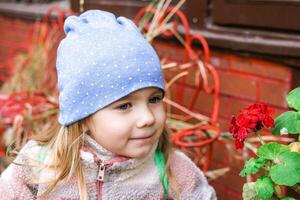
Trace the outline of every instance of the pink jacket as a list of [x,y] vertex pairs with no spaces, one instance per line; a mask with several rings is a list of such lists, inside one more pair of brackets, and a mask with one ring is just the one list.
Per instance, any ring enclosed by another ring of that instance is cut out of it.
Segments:
[[[154,153],[154,148],[147,157],[140,159],[127,159],[123,157],[117,157],[113,154],[102,147],[91,138],[87,136],[85,139],[85,145],[81,148],[80,152],[82,160],[85,180],[87,185],[89,199],[116,200],[154,200],[163,199],[164,191],[159,179],[159,173],[153,159]],[[53,177],[53,172],[49,169],[44,169],[37,167],[21,166],[12,164],[1,174],[0,185],[0,195],[1,199],[27,200],[32,199],[36,199],[36,196],[44,192],[46,188],[46,184],[41,182],[49,178]],[[216,199],[215,191],[212,187],[208,185],[207,181],[203,174],[188,157],[179,151],[175,151],[171,158],[171,169],[179,185],[180,193],[180,199],[185,200],[212,200]],[[58,185],[46,199],[53,200],[75,200],[79,199],[79,191],[76,177],[74,176]],[[23,148],[14,162],[28,164],[38,160],[41,155],[42,148],[34,141],[29,141]],[[175,196],[174,190],[169,189],[169,198],[173,199]],[[51,158],[50,154],[48,151],[43,162],[48,162]]]

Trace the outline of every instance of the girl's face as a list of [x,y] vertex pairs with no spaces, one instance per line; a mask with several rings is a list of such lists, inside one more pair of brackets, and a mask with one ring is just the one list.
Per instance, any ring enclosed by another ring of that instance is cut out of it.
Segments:
[[87,125],[91,135],[99,144],[108,150],[119,155],[135,158],[139,158],[147,155],[158,140],[163,131],[165,123],[166,117],[162,99],[163,99],[163,92],[156,88],[146,88],[134,92],[127,96],[100,110],[91,116]]

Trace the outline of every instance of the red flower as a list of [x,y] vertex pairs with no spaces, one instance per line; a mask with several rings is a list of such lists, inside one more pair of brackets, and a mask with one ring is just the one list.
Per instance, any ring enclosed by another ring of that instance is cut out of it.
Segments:
[[267,104],[260,103],[256,103],[254,104],[249,106],[243,109],[237,117],[233,116],[230,125],[229,130],[233,136],[235,140],[235,145],[237,149],[242,148],[244,145],[244,141],[248,135],[249,133],[258,131],[262,129],[263,128],[267,128],[274,127],[274,121],[272,117],[270,116],[274,113],[273,109],[268,107]]
[[234,143],[236,148],[239,149],[244,147],[244,141],[239,140],[235,140]]

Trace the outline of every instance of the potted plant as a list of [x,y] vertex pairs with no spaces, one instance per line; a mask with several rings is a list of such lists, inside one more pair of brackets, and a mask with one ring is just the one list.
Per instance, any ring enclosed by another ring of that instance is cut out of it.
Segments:
[[[238,116],[233,117],[230,124],[230,131],[234,139],[234,142],[237,149],[243,148],[246,143],[247,146],[247,138],[249,135],[254,133],[259,139],[261,145],[257,148],[250,148],[254,151],[255,156],[248,160],[240,174],[240,176],[259,175],[256,181],[246,182],[243,187],[243,199],[249,200],[264,199],[280,199],[289,200],[294,198],[285,196],[282,191],[282,187],[287,187],[292,189],[300,195],[300,144],[299,140],[300,126],[300,87],[293,90],[288,94],[286,99],[291,110],[283,113],[274,120],[271,116],[275,111],[266,104],[258,103],[251,105],[241,111]],[[298,136],[296,140],[288,144],[283,144],[280,142],[265,142],[259,132],[264,128],[270,128],[273,135],[277,135],[281,137],[294,136]]]

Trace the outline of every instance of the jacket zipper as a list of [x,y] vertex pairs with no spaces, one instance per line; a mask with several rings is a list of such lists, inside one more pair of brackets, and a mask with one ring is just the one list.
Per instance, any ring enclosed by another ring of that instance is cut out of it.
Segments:
[[107,165],[110,165],[103,162],[101,162],[99,166],[99,169],[97,177],[97,199],[100,200],[102,199],[102,191],[104,178],[105,172]]
[[123,156],[120,156],[112,158],[106,161],[101,161],[94,152],[85,146],[82,146],[81,148],[84,152],[88,152],[92,154],[94,158],[94,161],[99,167],[96,184],[97,198],[97,200],[101,200],[102,198],[102,191],[104,180],[105,170],[109,168],[109,167],[113,165],[113,163],[120,162],[124,162],[122,161],[128,160],[128,158]]
[[[112,163],[109,163],[101,162],[99,166],[99,168],[97,178],[97,200],[102,200],[102,191],[104,179],[105,171],[108,167],[112,165]],[[162,196],[161,200],[174,200],[169,198],[166,199],[163,197]]]

